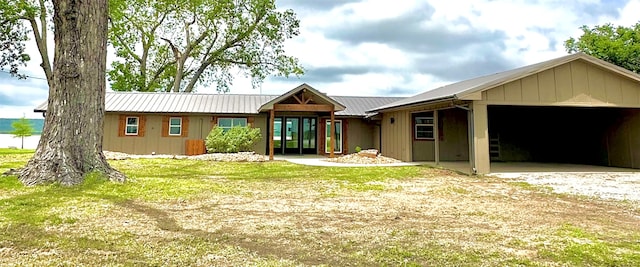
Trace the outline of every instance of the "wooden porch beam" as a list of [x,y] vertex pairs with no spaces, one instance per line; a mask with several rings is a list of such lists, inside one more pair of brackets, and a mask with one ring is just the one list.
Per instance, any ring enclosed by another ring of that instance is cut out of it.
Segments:
[[330,158],[334,158],[335,142],[335,126],[335,120],[334,111],[332,107],[330,114],[331,125],[330,126],[330,135],[329,133],[330,139]]
[[274,108],[272,108],[276,111],[305,111],[326,112],[333,112],[333,107],[332,105],[320,104],[305,104],[307,105],[299,104],[274,104]]
[[[293,96],[299,104],[303,104],[303,100],[302,100],[295,95],[293,95]],[[304,97],[303,95],[302,97]]]
[[270,110],[269,129],[269,155],[269,160],[274,160],[274,134],[275,114],[275,110],[273,109]]

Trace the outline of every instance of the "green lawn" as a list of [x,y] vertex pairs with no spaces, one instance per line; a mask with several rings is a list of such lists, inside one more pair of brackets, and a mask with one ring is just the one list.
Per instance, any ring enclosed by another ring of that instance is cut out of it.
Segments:
[[[603,201],[550,193],[548,189],[491,178],[462,176],[452,172],[424,167],[364,168],[334,168],[302,166],[281,162],[251,163],[219,163],[189,160],[163,159],[139,159],[110,162],[129,176],[129,182],[122,184],[110,183],[95,175],[87,178],[85,184],[70,188],[53,185],[24,188],[14,176],[0,178],[0,266],[86,265],[159,266],[298,266],[302,265],[357,266],[496,266],[640,266],[640,208],[636,203]],[[34,151],[0,149],[0,173],[24,165]]]

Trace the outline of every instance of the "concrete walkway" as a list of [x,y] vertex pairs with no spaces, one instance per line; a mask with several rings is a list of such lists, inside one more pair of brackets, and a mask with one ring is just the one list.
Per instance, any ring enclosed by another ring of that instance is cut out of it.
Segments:
[[419,163],[412,163],[402,162],[398,163],[378,164],[366,164],[344,163],[332,162],[326,161],[327,158],[322,156],[316,155],[282,155],[273,157],[276,160],[282,160],[297,164],[312,166],[337,167],[386,167],[407,166],[411,166],[422,165]]

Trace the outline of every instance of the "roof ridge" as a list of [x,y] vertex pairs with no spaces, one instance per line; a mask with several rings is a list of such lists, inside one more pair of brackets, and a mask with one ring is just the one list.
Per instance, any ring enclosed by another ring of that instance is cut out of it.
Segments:
[[218,95],[235,96],[239,95],[246,96],[277,96],[279,95],[263,94],[241,94],[237,93],[233,94],[219,93],[209,93],[195,92],[191,93],[185,92],[150,92],[128,91],[108,91],[105,93],[120,94],[156,94],[161,95],[159,94],[174,95],[212,95],[216,96]]
[[[218,96],[260,96],[277,97],[282,95],[274,94],[251,94],[233,93],[229,94],[223,93],[210,93],[196,92],[192,93],[182,92],[150,92],[128,91],[108,91],[105,93],[116,94],[147,94],[151,95],[155,94],[160,95],[195,95]],[[361,98],[407,98],[400,96],[379,96],[381,95],[373,96],[357,96],[335,95],[326,95],[332,97],[338,97]]]

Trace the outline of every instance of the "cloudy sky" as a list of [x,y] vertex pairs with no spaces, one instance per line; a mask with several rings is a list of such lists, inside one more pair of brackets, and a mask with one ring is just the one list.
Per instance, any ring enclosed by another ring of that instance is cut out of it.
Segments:
[[[502,71],[565,55],[563,43],[569,37],[579,37],[581,24],[590,26],[607,23],[629,26],[640,21],[640,0],[453,0],[446,1],[436,0],[278,0],[278,7],[294,9],[301,21],[301,35],[287,43],[288,53],[299,58],[307,73],[299,78],[268,78],[260,89],[252,89],[247,79],[237,79],[230,93],[267,94],[281,94],[304,82],[330,95],[408,96],[461,80]],[[47,99],[47,89],[45,80],[33,78],[19,81],[0,71],[0,117],[39,117],[31,111],[35,106]],[[44,77],[35,59],[24,72],[33,77]],[[199,88],[199,92],[215,93],[215,89]],[[36,58],[36,48],[31,44],[32,58]]]

